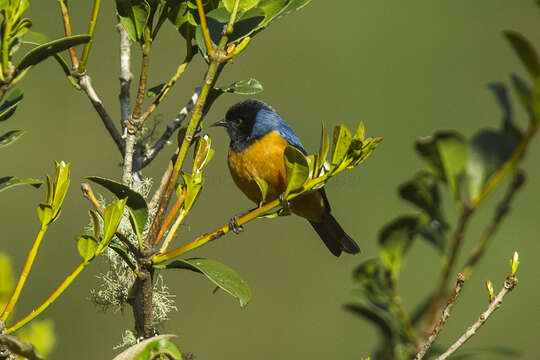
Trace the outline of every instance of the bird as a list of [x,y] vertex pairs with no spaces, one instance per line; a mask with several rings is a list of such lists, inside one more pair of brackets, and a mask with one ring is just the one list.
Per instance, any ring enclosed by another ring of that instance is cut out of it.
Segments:
[[[249,99],[231,106],[226,113],[225,118],[211,125],[225,127],[230,139],[230,143],[228,155],[228,166],[233,179],[238,188],[252,201],[259,205],[262,195],[256,180],[258,178],[263,180],[268,184],[268,188],[265,201],[269,202],[281,197],[287,187],[286,170],[284,160],[284,151],[288,145],[295,147],[305,155],[307,154],[300,140],[290,126],[272,107],[261,101],[254,99]],[[339,257],[342,252],[352,254],[360,253],[360,248],[356,243],[343,229],[331,213],[331,209],[324,188],[307,192],[291,200],[288,205],[291,212],[308,220],[332,254]],[[239,225],[232,218],[232,226]]]

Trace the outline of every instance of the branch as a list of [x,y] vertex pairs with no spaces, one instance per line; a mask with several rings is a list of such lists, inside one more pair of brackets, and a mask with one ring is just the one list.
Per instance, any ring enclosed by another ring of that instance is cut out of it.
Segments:
[[460,294],[465,282],[465,276],[460,272],[457,277],[457,281],[453,292],[447,301],[440,318],[429,337],[421,347],[419,351],[414,358],[414,360],[421,360],[426,354],[431,347],[436,338],[450,316],[450,313]]
[[509,275],[506,279],[503,287],[493,301],[491,301],[486,311],[482,313],[474,324],[466,330],[466,331],[453,345],[448,348],[448,350],[435,359],[438,360],[445,360],[464,344],[468,340],[473,336],[480,327],[484,324],[494,311],[498,309],[501,306],[504,296],[514,289],[518,282],[517,278],[513,275]]
[[130,69],[131,59],[131,39],[121,23],[119,22],[116,27],[120,35],[120,92],[119,99],[121,107],[121,121],[123,128],[126,121],[128,120],[130,112],[130,84],[133,76]]
[[85,267],[88,263],[81,262],[70,275],[68,275],[64,281],[60,285],[43,303],[34,310],[27,315],[22,319],[13,325],[7,328],[6,331],[8,334],[13,332],[17,330],[32,320],[40,314],[66,290],[66,289],[80,273]]
[[494,218],[485,230],[481,239],[475,247],[465,266],[464,275],[469,278],[476,264],[483,255],[490,240],[496,232],[503,220],[510,210],[510,205],[517,191],[524,185],[526,179],[524,171],[517,170],[504,198],[497,207]]
[[[65,0],[58,0],[61,10],[65,33],[66,36],[72,36],[72,31],[69,16],[68,8]],[[72,61],[72,68],[76,70],[79,68],[79,62],[75,48],[71,47],[68,51],[69,51],[70,57]]]
[[428,321],[426,324],[425,330],[429,331],[435,322],[438,311],[438,307],[446,291],[447,284],[461,246],[462,244],[466,228],[471,216],[474,211],[472,208],[465,206],[462,211],[456,230],[453,235],[452,240],[452,246],[449,258],[448,259],[443,266],[442,272],[438,287],[431,303],[428,315]]
[[96,24],[97,24],[97,20],[99,13],[101,0],[94,0],[93,9],[91,15],[88,33],[90,37],[90,41],[85,44],[83,50],[81,57],[80,64],[78,67],[78,71],[82,73],[86,70],[86,64],[89,54],[91,46],[93,41],[93,37]]
[[181,125],[187,116],[192,110],[198,100],[201,91],[201,87],[198,87],[195,91],[188,103],[181,109],[175,119],[172,123],[168,125],[165,131],[162,135],[151,148],[147,150],[141,162],[142,169],[147,166],[151,161],[153,161],[158,154],[168,142],[174,133]]
[[120,152],[122,155],[124,152],[124,141],[121,136],[114,124],[112,119],[103,105],[102,101],[98,96],[93,87],[89,76],[85,74],[77,74],[79,73],[73,75],[78,79],[78,83],[81,88],[87,95],[94,108],[100,117],[102,121]]
[[199,15],[201,24],[201,27],[205,43],[206,48],[209,55],[213,54],[214,50],[214,48],[213,43],[212,43],[206,18],[203,5],[201,0],[196,0]]
[[495,175],[491,179],[489,183],[484,188],[481,194],[471,202],[471,207],[474,209],[498,186],[505,177],[515,166],[520,159],[530,141],[537,131],[540,123],[540,121],[533,121],[526,133],[522,136],[521,141],[515,149],[511,156],[506,161]]

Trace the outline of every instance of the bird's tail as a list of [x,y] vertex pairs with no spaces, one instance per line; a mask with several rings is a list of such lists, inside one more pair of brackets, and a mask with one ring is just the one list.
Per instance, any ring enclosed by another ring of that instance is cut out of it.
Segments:
[[334,217],[327,211],[325,211],[320,222],[309,221],[332,254],[339,257],[342,251],[351,254],[355,254],[360,252],[360,248],[352,238],[348,235],[346,233]]

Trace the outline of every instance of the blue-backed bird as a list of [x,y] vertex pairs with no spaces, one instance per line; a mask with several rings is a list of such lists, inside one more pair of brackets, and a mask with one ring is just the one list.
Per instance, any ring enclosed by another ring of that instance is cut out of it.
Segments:
[[[253,99],[249,99],[234,105],[228,110],[224,119],[212,125],[225,127],[230,138],[230,146],[228,156],[228,164],[233,180],[249,199],[259,204],[261,198],[261,192],[255,178],[263,179],[268,185],[266,201],[272,201],[280,197],[286,189],[287,182],[284,155],[285,148],[290,144],[307,155],[299,139],[288,123],[284,121],[272,107],[260,101]],[[336,220],[331,214],[331,209],[323,187],[318,190],[305,193],[290,201],[289,207],[291,212],[307,219],[321,238],[333,255],[338,256],[343,252],[354,254],[361,252],[358,246],[345,232]]]

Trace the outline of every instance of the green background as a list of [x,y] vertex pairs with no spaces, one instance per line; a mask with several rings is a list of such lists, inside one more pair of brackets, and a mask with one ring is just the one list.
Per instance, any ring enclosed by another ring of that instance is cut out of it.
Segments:
[[[342,123],[354,128],[359,120],[364,120],[369,135],[385,137],[383,142],[366,164],[331,181],[327,188],[336,218],[363,249],[359,256],[332,257],[306,221],[296,217],[254,221],[241,236],[229,235],[193,253],[218,260],[236,269],[252,287],[253,299],[245,311],[223,291],[212,295],[213,285],[196,274],[179,270],[165,275],[178,307],[160,332],[178,334],[176,342],[182,351],[195,353],[198,359],[358,359],[371,353],[377,342],[377,329],[343,309],[343,304],[353,299],[352,270],[363,260],[377,256],[376,238],[379,228],[397,215],[416,211],[397,198],[396,187],[422,166],[412,147],[415,139],[441,129],[457,129],[469,136],[482,127],[499,127],[501,113],[486,85],[494,81],[508,82],[511,71],[526,77],[524,69],[500,32],[509,28],[523,33],[540,49],[540,15],[533,1],[482,0],[432,1],[392,1],[314,1],[300,12],[285,17],[257,36],[234,64],[227,66],[218,84],[254,77],[261,81],[266,90],[257,97],[273,105],[293,127],[310,153],[318,148],[321,120],[329,127]],[[15,128],[29,131],[16,145],[1,150],[1,174],[43,178],[45,173],[52,173],[54,159],[71,162],[72,185],[60,219],[48,231],[14,318],[18,318],[38,305],[80,261],[74,237],[88,223],[87,203],[78,189],[81,177],[90,174],[120,179],[120,156],[84,94],[71,88],[54,62],[49,60],[32,70],[20,85],[25,91],[24,101],[14,117],[1,125],[3,132]],[[538,324],[540,317],[537,256],[540,252],[538,210],[540,199],[540,140],[535,138],[521,166],[527,170],[529,181],[514,201],[512,210],[471,279],[437,343],[451,344],[488,305],[484,281],[489,277],[499,288],[509,268],[508,260],[515,248],[520,251],[519,287],[464,349],[472,350],[494,345],[519,349],[523,359],[539,359]],[[100,312],[89,300],[89,289],[99,284],[95,276],[108,268],[101,259],[93,263],[43,316],[54,318],[58,339],[53,359],[105,359],[114,357],[112,346],[120,342],[122,330],[133,326],[129,307],[122,313]],[[208,129],[215,141],[216,155],[208,167],[206,187],[176,242],[184,242],[225,223],[232,216],[253,206],[234,186],[225,164],[228,141],[222,129]],[[1,194],[0,249],[12,255],[17,273],[22,267],[25,257],[39,226],[34,206],[44,198],[44,189],[19,188]],[[118,36],[115,26],[113,1],[105,1],[88,67],[95,86],[110,113],[118,120]],[[437,282],[439,260],[433,247],[420,240],[412,246],[399,286],[406,309],[412,309]],[[183,58],[183,41],[168,23],[152,49],[150,86],[166,81]],[[201,79],[206,65],[198,57],[155,115],[165,125],[186,102]],[[27,15],[34,21],[33,29],[56,39],[63,31],[57,0],[32,1]],[[503,191],[498,191],[475,215],[463,249],[466,254],[477,241]],[[71,1],[74,33],[85,33],[92,1]],[[228,106],[243,98],[233,95],[220,98],[207,118],[207,123],[221,119]],[[174,148],[170,145],[143,174],[158,178]],[[525,113],[516,105],[519,124],[526,126]],[[479,355],[479,359],[503,359],[507,356]],[[448,206],[445,212],[455,224],[455,212]],[[134,48],[134,74],[138,66],[138,51]]]

